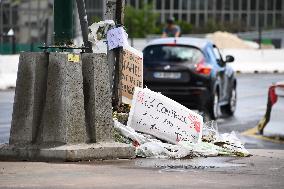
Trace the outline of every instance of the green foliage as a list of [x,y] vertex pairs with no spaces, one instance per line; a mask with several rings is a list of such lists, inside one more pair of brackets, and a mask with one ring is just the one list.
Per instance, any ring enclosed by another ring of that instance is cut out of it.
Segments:
[[[180,26],[181,30],[181,34],[188,34],[192,32],[193,27],[190,23],[183,21],[178,21],[177,20],[176,25]],[[153,33],[154,34],[162,34],[162,32],[163,28],[167,25],[165,24],[159,24],[158,26],[157,24]]]
[[217,31],[217,30],[221,28],[218,28],[221,26],[217,25],[215,21],[211,19],[210,18],[205,26],[205,30],[207,30],[204,32],[209,33],[211,33]]
[[125,25],[127,32],[130,36],[131,37],[144,37],[148,34],[150,34],[155,33],[156,29],[156,28],[155,24],[158,16],[158,14],[153,12],[153,6],[150,4],[143,4],[141,9],[136,9],[133,7],[128,5],[125,9]]
[[209,19],[205,26],[201,27],[195,27],[192,29],[192,33],[212,33],[216,31],[225,31],[233,33],[245,31],[246,27],[245,28],[241,22],[234,21],[236,22],[216,22],[215,20],[211,19]]
[[157,24],[152,34],[160,34],[161,35],[164,27],[166,26],[163,24]]
[[97,16],[93,16],[92,18],[91,16],[91,25],[92,23],[96,23],[102,20],[101,19],[101,18]]
[[177,25],[179,25],[181,29],[181,34],[187,34],[191,33],[192,29],[193,28],[191,24],[185,21],[180,20],[182,21],[177,21]]

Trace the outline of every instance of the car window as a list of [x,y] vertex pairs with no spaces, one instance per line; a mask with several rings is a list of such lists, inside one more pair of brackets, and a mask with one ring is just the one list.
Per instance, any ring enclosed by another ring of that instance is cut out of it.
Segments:
[[217,60],[221,60],[222,58],[217,48],[215,47],[214,46],[213,51],[215,56]]
[[211,49],[214,49],[208,46],[206,50],[206,52],[207,52],[209,57],[211,58],[209,59],[214,58],[212,59],[217,59],[215,54],[213,50]]
[[192,47],[188,46],[168,45],[154,45],[148,47],[144,49],[143,54],[144,61],[146,61],[151,62],[151,61],[155,62],[159,61],[160,62],[166,61],[167,62],[178,62],[176,63],[183,62],[198,62],[204,57],[202,53],[199,49]]

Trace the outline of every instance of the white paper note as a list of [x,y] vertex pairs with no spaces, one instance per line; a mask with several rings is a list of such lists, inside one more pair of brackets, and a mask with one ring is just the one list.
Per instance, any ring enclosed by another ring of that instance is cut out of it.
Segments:
[[107,33],[108,49],[111,50],[115,48],[121,47],[128,46],[128,42],[127,37],[128,39],[128,35],[125,31],[123,27],[117,27],[119,28],[115,28],[108,31]]

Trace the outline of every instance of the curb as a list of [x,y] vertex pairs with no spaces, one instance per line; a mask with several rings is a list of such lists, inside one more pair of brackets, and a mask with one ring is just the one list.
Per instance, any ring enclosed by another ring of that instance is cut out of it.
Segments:
[[251,71],[244,71],[236,70],[234,71],[238,74],[283,74],[284,72],[284,70],[278,70],[264,71],[253,70]]
[[263,140],[270,142],[282,144],[284,144],[284,140],[282,140],[278,137],[272,138],[273,137],[268,137],[261,135],[259,135],[257,125],[256,127],[249,129],[241,133],[241,135],[251,137],[258,139]]

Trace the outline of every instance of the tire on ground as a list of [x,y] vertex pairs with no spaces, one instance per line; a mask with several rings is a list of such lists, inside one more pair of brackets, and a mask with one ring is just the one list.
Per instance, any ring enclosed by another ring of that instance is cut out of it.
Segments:
[[222,114],[228,116],[233,116],[236,109],[237,99],[237,94],[236,87],[235,85],[231,92],[229,100],[229,103],[226,105],[220,107],[221,111]]

